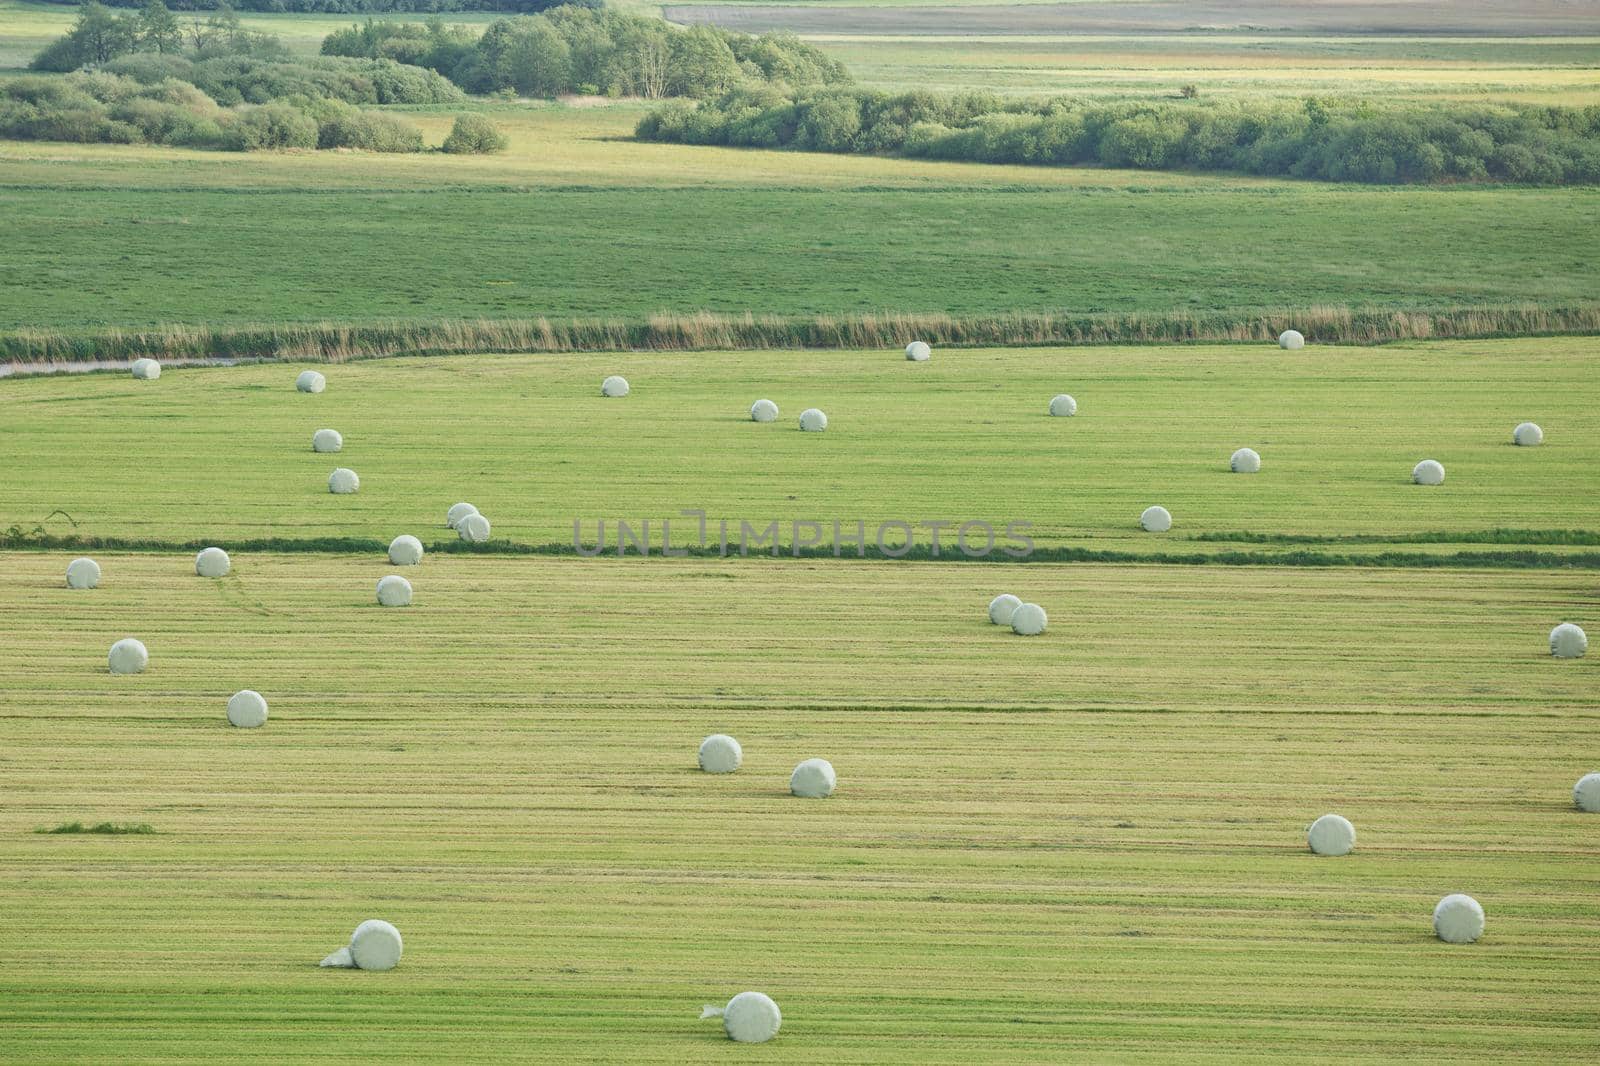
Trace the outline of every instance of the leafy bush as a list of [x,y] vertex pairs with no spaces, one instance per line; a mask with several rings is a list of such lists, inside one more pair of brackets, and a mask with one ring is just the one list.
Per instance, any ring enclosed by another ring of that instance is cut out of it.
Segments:
[[450,133],[441,146],[443,152],[455,154],[485,154],[503,151],[509,146],[506,136],[489,120],[482,115],[466,114],[457,117]]
[[1096,164],[1143,169],[1226,170],[1350,182],[1387,183],[1502,180],[1544,184],[1600,181],[1600,107],[1573,108],[1439,104],[1375,106],[1371,103],[1309,99],[1298,103],[1202,103],[1172,100],[1150,104],[1105,104],[1066,100],[1002,100],[986,93],[940,96],[924,92],[892,94],[845,88],[814,89],[796,94],[743,87],[696,106],[670,105],[644,116],[635,130],[640,139],[686,143],[896,154],[939,159],[1044,165]]

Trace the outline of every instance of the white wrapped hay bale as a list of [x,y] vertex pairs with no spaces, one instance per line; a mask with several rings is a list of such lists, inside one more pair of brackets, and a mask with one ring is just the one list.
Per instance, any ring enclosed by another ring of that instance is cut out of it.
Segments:
[[149,358],[140,358],[131,365],[131,373],[134,378],[140,380],[154,380],[159,378],[161,373],[161,366],[156,360]]
[[449,508],[447,514],[447,526],[452,529],[457,529],[461,520],[470,515],[478,513],[478,509],[471,503],[459,502]]
[[1048,406],[1049,415],[1055,417],[1070,417],[1075,416],[1077,409],[1076,400],[1069,394],[1059,394],[1052,398]]
[[1319,855],[1340,856],[1348,854],[1355,846],[1356,834],[1352,823],[1340,815],[1330,813],[1320,817],[1311,824],[1307,832],[1307,843],[1312,852]]
[[146,647],[139,640],[132,638],[125,638],[114,642],[108,654],[108,667],[111,674],[132,674],[141,673],[147,668],[149,657]]
[[1139,522],[1141,528],[1145,531],[1159,533],[1169,531],[1172,525],[1172,517],[1169,511],[1163,507],[1158,505],[1149,507],[1142,512]]
[[231,561],[226,551],[218,547],[207,547],[197,554],[194,566],[197,575],[208,578],[219,578],[227,575],[231,569]]
[[424,556],[424,548],[419,539],[410,535],[398,535],[390,544],[388,550],[388,558],[392,565],[401,566],[411,566],[418,565]]
[[457,528],[458,535],[461,540],[471,543],[483,543],[489,540],[491,533],[491,524],[486,517],[478,513],[474,513],[466,516],[458,523]]
[[319,453],[336,453],[342,450],[343,441],[342,436],[337,430],[326,428],[317,430],[313,435],[312,442],[313,451]]
[[806,798],[826,798],[832,794],[836,786],[836,775],[834,769],[828,761],[818,758],[804,759],[792,772],[790,785],[792,794]]
[[628,382],[621,376],[613,375],[605,378],[602,384],[602,396],[607,397],[618,398],[627,396],[630,390]]
[[1592,813],[1600,813],[1600,773],[1589,773],[1580,778],[1573,788],[1573,797],[1574,805],[1580,810]]
[[1513,441],[1516,446],[1537,446],[1541,444],[1543,439],[1542,429],[1537,424],[1530,422],[1522,422],[1515,427],[1513,433]]
[[1011,616],[1011,625],[1015,635],[1031,636],[1043,634],[1049,622],[1045,610],[1038,604],[1025,602],[1018,606]]
[[1305,339],[1302,333],[1293,329],[1287,329],[1280,333],[1278,340],[1280,348],[1287,350],[1298,350],[1304,347]]
[[931,355],[931,347],[923,341],[913,341],[904,349],[907,361],[927,361]]
[[386,575],[377,584],[377,602],[384,607],[405,607],[411,604],[413,591],[410,582],[400,575]]
[[1485,927],[1485,914],[1479,902],[1468,895],[1457,893],[1445,896],[1436,906],[1433,917],[1434,928],[1437,936],[1445,942],[1456,944],[1472,943],[1481,937]]
[[66,570],[66,586],[71,589],[92,589],[97,587],[101,574],[101,569],[95,560],[84,556],[71,561]]
[[1413,482],[1419,485],[1434,486],[1442,484],[1445,479],[1445,470],[1440,462],[1428,459],[1420,462],[1413,468]]
[[1550,631],[1549,640],[1552,656],[1560,658],[1578,658],[1585,655],[1587,647],[1587,639],[1585,631],[1580,627],[1572,623],[1561,623]]
[[356,472],[348,468],[337,468],[329,475],[328,484],[330,493],[339,494],[353,494],[359,491],[360,479]]
[[828,422],[826,414],[819,409],[809,408],[802,412],[799,421],[799,425],[802,431],[813,432],[820,432],[826,430]]
[[385,971],[393,969],[399,962],[403,953],[403,941],[397,928],[386,921],[369,920],[362,923],[353,931],[349,945],[325,957],[319,964],[324,967],[357,968],[364,970]]
[[268,716],[268,703],[261,694],[253,690],[241,690],[230,697],[227,706],[227,718],[230,724],[239,728],[258,728],[266,723]]
[[322,373],[312,370],[306,370],[299,374],[295,384],[297,390],[304,393],[319,394],[326,389],[326,379]]
[[1235,473],[1254,473],[1259,472],[1261,464],[1260,455],[1252,449],[1245,447],[1235,451],[1230,458],[1230,470]]
[[706,1005],[702,1010],[701,1019],[721,1018],[726,1032],[730,1039],[739,1042],[761,1043],[771,1040],[781,1028],[781,1014],[777,1005],[771,998],[761,992],[747,991],[734,996],[725,1007]]
[[993,624],[1000,625],[1010,625],[1013,615],[1017,608],[1021,606],[1022,602],[1019,598],[1011,594],[1001,594],[991,601],[988,608],[989,621]]
[[760,423],[772,423],[779,417],[779,408],[774,402],[767,399],[759,399],[751,406],[750,416],[753,421]]
[[703,771],[711,773],[730,773],[738,769],[742,761],[742,749],[738,741],[731,736],[723,734],[713,734],[705,738],[701,743],[698,750],[698,764]]

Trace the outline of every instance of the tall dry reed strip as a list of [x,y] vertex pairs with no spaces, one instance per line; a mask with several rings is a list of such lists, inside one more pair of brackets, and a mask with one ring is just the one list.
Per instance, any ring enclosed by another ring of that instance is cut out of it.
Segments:
[[340,361],[392,355],[509,352],[900,347],[913,338],[936,344],[995,346],[1267,341],[1287,327],[1299,329],[1315,344],[1371,344],[1398,340],[1600,333],[1600,304],[1573,306],[1518,304],[1421,310],[1320,306],[1247,312],[1068,314],[1021,312],[965,316],[930,313],[884,313],[849,316],[794,317],[662,312],[644,319],[484,319],[218,327],[176,326],[138,330],[67,331],[20,330],[0,334],[0,359],[18,364],[130,360],[138,357]]

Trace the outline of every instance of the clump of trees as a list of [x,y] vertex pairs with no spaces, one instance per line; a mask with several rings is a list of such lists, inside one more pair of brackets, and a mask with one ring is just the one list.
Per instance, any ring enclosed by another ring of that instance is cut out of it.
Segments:
[[680,31],[659,20],[569,3],[542,14],[495,21],[479,37],[435,19],[426,24],[369,21],[329,35],[322,44],[323,55],[389,59],[433,69],[471,93],[513,92],[536,97],[572,92],[649,98],[716,96],[749,84],[780,83],[791,88],[845,84],[850,78],[841,64],[790,34],[771,34],[758,37],[702,26]]
[[198,56],[240,55],[286,60],[289,52],[275,36],[243,29],[236,11],[224,4],[210,18],[181,21],[159,0],[147,0],[138,11],[118,15],[96,0],[82,4],[74,28],[41,51],[30,63],[31,70],[67,72],[87,66],[100,66],[127,54],[142,52],[171,55],[188,51]]
[[836,87],[793,94],[768,89],[739,89],[697,106],[672,103],[645,116],[636,131],[645,140],[842,152],[883,153],[935,159],[1046,165],[1096,164],[1129,168],[1215,170],[1370,183],[1391,183],[1495,180],[1547,184],[1600,182],[1600,107],[1572,108],[1452,103],[1376,105],[1369,102],[1309,99],[1295,103],[1266,102],[1210,103],[1170,100],[1157,103],[1102,104],[1068,100],[1004,100],[991,94],[882,93]]

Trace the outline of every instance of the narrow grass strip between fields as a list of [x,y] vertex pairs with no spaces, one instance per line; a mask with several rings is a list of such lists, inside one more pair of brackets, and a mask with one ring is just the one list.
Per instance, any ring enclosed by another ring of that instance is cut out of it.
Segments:
[[961,316],[939,313],[894,312],[803,317],[661,312],[642,319],[466,319],[288,324],[223,327],[173,325],[143,330],[79,330],[23,329],[0,333],[0,360],[26,365],[146,358],[343,361],[391,356],[499,352],[549,352],[897,347],[917,338],[933,344],[995,346],[1271,341],[1285,328],[1297,328],[1316,344],[1368,344],[1421,339],[1600,334],[1600,302],[1568,306],[1523,304],[1412,309],[1330,306],[1228,310],[1075,314],[1025,311]]
[[[947,550],[934,555],[930,545],[911,545],[901,555],[892,544],[888,552],[869,542],[860,553],[782,544],[773,549],[750,550],[748,558],[974,564],[1079,563],[1306,567],[1310,568],[1349,567],[1417,569],[1451,568],[1581,570],[1600,569],[1600,552],[1552,553],[1527,550],[1438,553],[1404,552],[1349,554],[1304,550],[1273,552],[1235,551],[1135,552],[1062,546],[1036,547],[1028,557],[1016,558],[997,551],[980,557]],[[354,537],[262,538],[174,541],[133,538],[42,534],[13,527],[0,536],[0,550],[188,553],[219,543],[236,552],[344,554],[385,554],[389,545],[380,539]],[[615,544],[595,557],[593,544],[582,554],[569,542],[530,544],[501,540],[477,544],[454,539],[424,545],[427,553],[517,556],[579,556],[618,559]],[[685,558],[742,558],[735,549],[725,553],[715,546],[673,548]],[[641,553],[630,548],[626,558],[641,558]],[[662,558],[659,549],[651,557]]]

